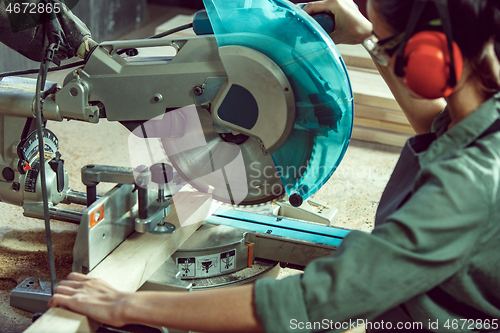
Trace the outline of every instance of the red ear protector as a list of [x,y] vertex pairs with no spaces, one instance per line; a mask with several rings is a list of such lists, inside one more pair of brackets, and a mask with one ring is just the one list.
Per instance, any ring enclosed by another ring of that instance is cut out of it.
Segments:
[[416,0],[413,7],[411,16],[405,32],[405,37],[398,51],[395,67],[396,75],[403,77],[408,88],[423,98],[434,99],[449,96],[453,91],[462,74],[463,66],[463,57],[457,44],[453,42],[450,23],[447,12],[447,4],[445,0],[432,0],[435,4],[440,15],[444,33],[438,31],[426,30],[414,34],[415,28],[428,0]]
[[[451,62],[450,55],[445,34],[437,31],[421,31],[410,38],[404,49],[404,58],[406,64],[404,68],[404,76],[405,82],[408,88],[415,93],[427,99],[435,99],[443,97],[448,97],[453,91],[456,83],[451,86],[450,79]],[[454,69],[456,82],[460,81],[463,67],[463,60],[461,52],[457,44],[453,41]]]

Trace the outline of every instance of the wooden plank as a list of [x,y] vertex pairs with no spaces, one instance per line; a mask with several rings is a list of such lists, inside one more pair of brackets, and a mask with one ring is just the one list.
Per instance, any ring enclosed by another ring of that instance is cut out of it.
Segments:
[[[179,192],[174,199],[175,212],[170,213],[168,218],[176,227],[174,234],[166,235],[147,233],[134,233],[118,248],[99,265],[87,275],[94,277],[99,277],[105,280],[116,288],[123,291],[136,291],[184,242],[208,217],[212,197],[206,194],[194,192]],[[185,211],[190,211],[189,216],[177,217],[185,215]],[[121,280],[119,285],[115,284],[117,280]],[[132,272],[125,275],[124,272]],[[123,279],[124,275],[128,277]],[[177,233],[176,237],[172,237]]]
[[412,127],[409,125],[400,124],[392,122],[383,121],[379,120],[360,117],[354,116],[354,126],[358,126],[376,129],[398,133],[414,135],[416,134]]
[[[213,207],[211,195],[194,192],[179,192],[173,198],[173,206],[171,212],[167,218],[168,222],[172,223],[176,228],[174,233],[166,235],[134,233],[128,238],[93,270],[87,276],[98,277],[113,285],[116,289],[124,291],[136,291],[201,225],[217,206]],[[96,328],[88,318],[63,309],[50,309],[24,332],[29,333],[88,333],[93,332]]]
[[359,104],[398,111],[402,111],[389,88],[379,73],[371,73],[364,71],[359,71],[351,68],[348,72],[352,87],[354,96],[354,103]]
[[61,308],[53,308],[46,311],[42,317],[41,317],[24,332],[43,333],[48,332],[61,333],[69,332],[84,333],[90,333],[95,331],[100,325],[96,322],[88,320],[86,317]]
[[353,139],[384,144],[400,147],[404,146],[407,140],[412,135],[406,134],[401,134],[384,131],[362,127],[357,126],[353,128],[352,139]]
[[354,66],[346,66],[346,68],[348,72],[351,70],[357,71],[360,72],[364,72],[373,74],[380,75],[380,72],[376,69],[366,68]]
[[340,44],[336,46],[340,53],[344,61],[347,66],[351,66],[360,67],[364,68],[377,69],[377,68],[373,60],[369,54],[361,44],[353,45]]
[[396,123],[409,125],[409,122],[405,115],[402,111],[391,110],[374,107],[355,103],[354,110],[355,116],[358,116],[364,118],[374,119]]

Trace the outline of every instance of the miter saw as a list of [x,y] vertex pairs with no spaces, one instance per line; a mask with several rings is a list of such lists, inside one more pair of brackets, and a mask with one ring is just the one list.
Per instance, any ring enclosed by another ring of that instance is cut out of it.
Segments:
[[[186,183],[230,205],[247,206],[287,198],[291,207],[298,207],[327,181],[340,163],[349,142],[352,127],[353,99],[347,72],[338,51],[322,27],[299,7],[285,0],[205,0],[206,11],[196,14],[193,24],[197,36],[187,37],[104,42],[94,50],[83,65],[67,76],[62,87],[47,83],[43,106],[43,118],[47,121],[77,120],[96,123],[102,118],[122,123],[132,132],[129,143],[132,168],[92,165],[82,168],[82,181],[87,187],[87,193],[75,192],[68,187],[68,179],[58,148],[57,136],[46,128],[43,133],[47,184],[51,217],[81,223],[74,251],[74,271],[89,272],[133,231],[166,233],[174,231],[163,220],[169,212],[169,198]],[[173,271],[180,270],[182,279],[172,283],[183,288],[204,285],[202,278],[212,278],[206,287],[246,282],[283,262],[302,267],[315,258],[331,254],[348,231],[328,226],[261,214],[223,208],[217,211],[174,257],[175,262],[166,264],[153,278],[148,288],[170,278]],[[43,217],[40,185],[38,143],[32,120],[32,106],[35,84],[33,80],[21,78],[5,78],[0,83],[0,121],[3,138],[0,159],[0,200],[22,206],[26,216]],[[101,182],[119,183],[116,187],[101,197],[97,196],[96,187]],[[75,203],[88,206],[83,212],[60,208],[58,203]],[[175,50],[173,55],[149,53],[156,47],[169,47]],[[322,23],[334,25],[329,16],[321,15]],[[240,273],[256,263],[255,273]],[[213,283],[213,276],[222,276],[222,282]],[[25,299],[15,293],[15,301]]]

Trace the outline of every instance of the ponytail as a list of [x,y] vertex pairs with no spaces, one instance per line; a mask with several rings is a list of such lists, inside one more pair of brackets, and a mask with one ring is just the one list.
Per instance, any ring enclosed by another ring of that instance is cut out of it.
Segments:
[[[492,5],[493,16],[493,20],[496,33],[495,39],[495,43],[494,47],[497,58],[500,63],[500,1],[496,0],[489,0],[491,7]],[[498,77],[500,78],[500,73],[498,73]]]
[[494,31],[496,32],[495,41],[495,50],[497,58],[500,59],[500,1],[496,0],[489,0],[489,3],[490,9],[493,13],[492,18],[493,16],[493,21]]
[[495,26],[496,26],[495,31],[497,32],[495,42],[495,50],[497,58],[500,60],[500,1],[496,0],[490,0],[490,1],[493,5],[493,9],[494,13],[493,18],[494,16]]

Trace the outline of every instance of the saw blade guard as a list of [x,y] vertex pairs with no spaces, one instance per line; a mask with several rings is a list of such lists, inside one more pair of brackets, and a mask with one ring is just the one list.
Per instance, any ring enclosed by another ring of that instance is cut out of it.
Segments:
[[353,113],[353,94],[345,66],[335,45],[319,24],[295,4],[285,0],[203,0],[219,47],[234,45],[249,47],[262,53],[275,62],[281,69],[291,84],[294,93],[296,105],[296,117],[292,131],[286,140],[272,155],[284,186],[288,195],[298,194],[302,199],[306,199],[317,191],[331,176],[338,166],[344,155],[352,133]]

